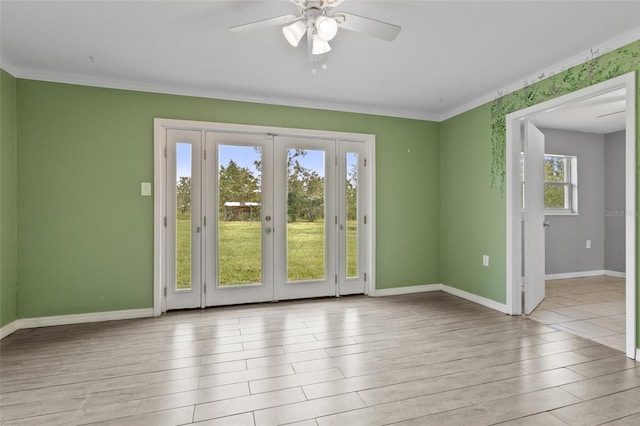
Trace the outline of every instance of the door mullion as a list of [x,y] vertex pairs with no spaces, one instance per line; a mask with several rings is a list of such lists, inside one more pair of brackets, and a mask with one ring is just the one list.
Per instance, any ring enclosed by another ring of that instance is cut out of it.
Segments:
[[[198,210],[199,212],[199,220],[201,231],[199,234],[199,256],[198,256],[200,280],[200,308],[206,308],[206,262],[207,255],[206,244],[206,232],[207,232],[204,221],[204,217],[206,217],[206,201],[205,196],[207,188],[206,173],[207,168],[206,155],[206,143],[201,143],[200,162],[200,176],[199,195],[200,205]],[[204,132],[200,130],[200,140],[204,142]]]

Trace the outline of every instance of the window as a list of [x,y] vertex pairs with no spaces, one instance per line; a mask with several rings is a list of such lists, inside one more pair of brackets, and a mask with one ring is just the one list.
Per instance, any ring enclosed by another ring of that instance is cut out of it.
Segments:
[[545,214],[577,214],[577,157],[573,156],[545,154],[544,159],[544,200]]

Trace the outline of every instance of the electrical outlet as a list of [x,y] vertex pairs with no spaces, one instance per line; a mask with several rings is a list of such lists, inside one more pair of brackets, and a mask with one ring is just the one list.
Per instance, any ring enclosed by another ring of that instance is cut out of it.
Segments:
[[587,249],[591,249],[591,240],[586,240],[586,247]]
[[489,256],[487,255],[483,255],[483,259],[482,262],[483,266],[488,267],[489,265]]
[[141,196],[151,196],[151,183],[149,182],[142,182],[141,185]]

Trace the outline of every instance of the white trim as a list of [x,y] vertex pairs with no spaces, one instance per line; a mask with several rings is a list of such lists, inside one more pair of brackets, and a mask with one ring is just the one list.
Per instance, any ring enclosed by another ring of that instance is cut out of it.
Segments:
[[565,273],[549,274],[545,275],[545,280],[557,280],[566,279],[587,277],[600,276],[609,276],[621,278],[626,278],[626,272],[621,272],[609,270],[594,270],[592,271],[585,271]]
[[614,277],[622,278],[626,278],[626,272],[623,272],[608,270],[603,271],[605,272],[604,275]]
[[85,323],[132,319],[153,317],[153,308],[146,308],[142,309],[135,309],[77,314],[53,316],[18,319],[0,329],[0,339],[3,338],[16,331],[21,329],[54,326]]
[[376,150],[376,139],[375,134],[365,147],[365,157],[368,162],[365,168],[365,173],[367,185],[368,196],[366,197],[367,203],[364,208],[365,212],[368,216],[367,225],[370,231],[365,234],[370,240],[365,242],[365,261],[367,277],[365,284],[365,295],[375,295],[376,287],[376,244],[377,240],[376,229],[376,192],[376,158],[375,154]]
[[163,226],[164,222],[163,218],[165,214],[164,207],[166,203],[165,196],[165,190],[163,182],[163,178],[166,174],[164,158],[164,151],[166,147],[166,131],[158,120],[154,120],[154,180],[153,184],[154,196],[154,222],[153,226],[154,232],[154,240],[160,237],[159,243],[154,242],[153,253],[154,257],[153,280],[153,316],[160,316],[166,309],[164,305],[165,300],[162,296],[163,290],[164,270],[155,266],[161,264],[164,257],[163,248],[166,245],[164,241],[165,235],[163,231]]
[[16,78],[20,78],[18,76],[22,69],[17,67],[10,62],[5,59],[0,55],[0,68],[2,68],[5,72],[9,73],[12,77]]
[[[441,114],[412,110],[403,110],[379,107],[285,98],[264,97],[241,95],[227,91],[159,84],[137,81],[98,77],[67,73],[61,73],[18,67],[0,56],[0,67],[16,78],[115,89],[204,98],[256,103],[274,105],[327,110],[441,122],[495,100],[497,92],[489,93]],[[593,52],[599,52],[599,56],[638,40],[640,36],[640,27],[602,43],[555,64],[499,89],[501,95],[509,94],[540,80],[540,76],[551,76],[590,60]]]
[[442,291],[442,284],[427,284],[423,285],[407,286],[390,288],[380,289],[375,289],[371,296],[378,297],[382,297],[399,295],[419,293],[423,292]]
[[636,230],[637,208],[636,189],[636,72],[632,71],[621,76],[616,77],[530,107],[506,115],[506,160],[507,170],[505,183],[506,187],[507,240],[506,244],[507,256],[507,278],[506,282],[507,304],[510,313],[520,314],[521,282],[519,275],[521,265],[520,218],[521,212],[519,207],[520,193],[520,172],[514,168],[518,165],[520,148],[518,131],[521,120],[532,117],[537,114],[587,99],[620,88],[626,88],[626,132],[625,149],[626,223],[626,267],[625,281],[626,295],[626,355],[631,358],[635,357],[636,345]]
[[637,190],[636,185],[637,180],[636,133],[637,102],[636,71],[617,78],[625,82],[626,90],[626,125],[625,144],[626,148],[625,157],[626,161],[625,172],[626,199],[625,204],[626,212],[625,223],[626,245],[625,249],[626,253],[625,270],[626,292],[625,296],[626,304],[626,355],[633,358],[639,342],[636,340],[638,311],[637,306],[637,288],[636,265],[637,254],[636,250],[637,242],[637,234],[636,223],[638,216]]
[[636,348],[635,358],[633,359],[638,360],[640,361],[640,348]]
[[395,109],[377,106],[369,106],[302,99],[298,99],[271,97],[249,96],[218,89],[194,88],[137,81],[47,71],[16,67],[6,61],[2,60],[2,67],[16,78],[58,83],[113,89],[124,90],[212,99],[304,108],[394,117],[432,121],[440,121],[440,115],[427,113],[420,111]]
[[[515,125],[515,121],[511,121],[508,115],[506,119],[505,160],[506,165],[505,178],[505,191],[507,212],[506,218],[506,301],[507,313],[513,315],[522,315],[521,288],[523,281],[520,264],[523,253],[522,246],[521,196],[521,183],[514,184],[515,176],[520,176],[519,168],[521,147],[520,149],[521,130],[520,125]],[[514,145],[518,145],[518,149],[514,149]]]
[[640,37],[640,27],[599,44],[586,51],[583,51],[573,56],[532,74],[522,79],[505,86],[493,93],[486,94],[467,103],[459,106],[441,115],[439,121],[443,121],[493,101],[499,92],[501,96],[515,92],[529,85],[541,81],[540,76],[544,76],[542,79],[549,77],[562,72],[565,70],[584,63],[591,59],[592,52],[599,52],[598,57],[638,40]]
[[506,305],[484,297],[462,290],[442,284],[442,290],[448,293],[470,301],[484,306],[497,311],[504,313],[508,313]]
[[100,312],[43,317],[29,318],[20,319],[20,329],[29,328],[55,326],[62,325],[86,323],[119,320],[153,317],[153,311],[150,307],[143,309],[137,309],[114,311]]
[[545,276],[545,280],[560,280],[565,279],[578,278],[598,276],[603,276],[607,275],[605,270],[593,270],[591,271],[582,271],[565,273],[547,274]]
[[373,295],[376,297],[381,297],[419,293],[423,292],[442,291],[484,306],[503,313],[507,313],[507,307],[506,305],[484,297],[477,295],[443,284],[428,284],[426,285],[422,285],[398,287],[383,289],[377,289]]
[[20,325],[20,320],[14,320],[14,321],[0,328],[0,340],[3,339],[21,328]]

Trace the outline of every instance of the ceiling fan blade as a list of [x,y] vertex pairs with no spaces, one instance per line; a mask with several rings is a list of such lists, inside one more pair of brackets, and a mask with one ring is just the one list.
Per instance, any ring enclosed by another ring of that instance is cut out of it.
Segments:
[[344,29],[365,34],[385,40],[392,41],[397,37],[401,30],[401,27],[396,25],[348,13],[342,12],[338,12],[332,16],[338,20],[339,26]]
[[270,27],[287,24],[302,18],[300,16],[292,15],[285,15],[282,16],[266,19],[250,23],[244,24],[239,25],[231,27],[230,30],[235,33],[245,33],[250,31],[257,30],[263,28]]

